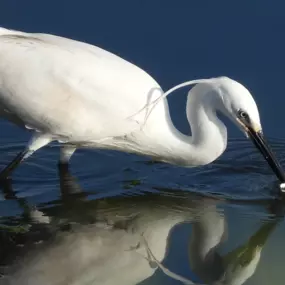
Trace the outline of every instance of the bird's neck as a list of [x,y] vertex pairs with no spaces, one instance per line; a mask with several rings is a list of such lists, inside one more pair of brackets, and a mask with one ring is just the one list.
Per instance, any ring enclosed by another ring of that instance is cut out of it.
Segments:
[[165,101],[165,119],[163,123],[160,121],[150,135],[146,139],[147,144],[144,148],[144,155],[146,150],[148,150],[148,154],[160,160],[174,164],[185,166],[196,166],[208,164],[220,156],[226,148],[227,138],[227,131],[225,126],[216,115],[216,111],[215,106],[217,105],[215,101],[219,99],[217,94],[207,92],[196,85],[189,93],[187,101],[187,117],[191,128],[192,136],[188,136],[183,134],[175,128],[170,117],[167,103]]
[[216,113],[220,105],[220,94],[213,89],[209,89],[209,86],[205,84],[198,84],[188,94],[186,110],[187,114],[187,118],[191,127],[192,136],[190,144],[195,154],[197,162],[197,165],[202,165],[210,163],[219,157],[225,150],[227,143],[227,130],[223,122],[218,118]]

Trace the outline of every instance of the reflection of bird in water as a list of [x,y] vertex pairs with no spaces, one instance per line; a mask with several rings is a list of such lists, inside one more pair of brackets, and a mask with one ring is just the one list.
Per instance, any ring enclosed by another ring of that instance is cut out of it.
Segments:
[[226,235],[225,216],[215,208],[220,201],[195,195],[188,192],[164,190],[158,193],[147,193],[141,196],[127,196],[103,198],[91,201],[85,199],[83,193],[78,192],[79,188],[66,172],[61,180],[62,200],[54,202],[54,206],[44,207],[45,216],[38,210],[32,210],[29,215],[36,225],[37,230],[58,227],[65,230],[58,232],[45,241],[30,247],[22,258],[17,257],[16,261],[4,272],[5,276],[1,281],[3,285],[45,285],[49,284],[72,285],[96,284],[105,285],[121,284],[126,285],[137,284],[149,277],[159,268],[176,279],[183,280],[188,284],[193,284],[165,268],[160,264],[167,255],[168,242],[170,234],[176,225],[183,223],[192,223],[192,233],[189,239],[189,253],[190,267],[202,281],[208,284],[240,285],[253,274],[260,258],[259,252],[275,225],[274,221],[262,227],[247,243],[224,257],[218,254],[218,248]]
[[189,245],[189,257],[192,270],[205,282],[208,284],[221,285],[241,285],[254,274],[261,257],[261,251],[269,236],[276,227],[277,221],[273,221],[265,223],[243,244],[225,255],[224,256],[220,255],[218,250],[227,237],[226,222],[224,216],[219,214],[217,211],[205,211],[198,220],[193,222],[193,229]]
[[[0,116],[34,131],[33,138],[25,149],[0,173],[0,177],[5,177],[23,160],[52,141],[58,141],[63,144],[61,162],[67,163],[77,147],[88,147],[119,150],[154,157],[158,160],[185,166],[198,166],[210,163],[219,157],[225,150],[227,143],[227,131],[225,126],[217,116],[216,112],[221,112],[232,120],[254,143],[268,162],[281,182],[285,182],[285,177],[281,168],[264,139],[257,106],[250,92],[241,84],[229,78],[223,77],[204,80],[195,80],[174,88],[169,92],[163,94],[162,89],[152,77],[136,66],[100,48],[68,39],[46,34],[32,34],[0,28]],[[165,96],[177,88],[197,83],[189,93],[186,108],[187,119],[191,128],[192,136],[187,136],[179,132],[173,125]]]

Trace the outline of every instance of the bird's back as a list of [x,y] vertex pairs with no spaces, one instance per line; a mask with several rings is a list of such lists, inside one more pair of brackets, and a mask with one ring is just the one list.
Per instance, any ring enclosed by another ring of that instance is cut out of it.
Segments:
[[[129,133],[138,128],[143,120],[137,119],[128,119],[146,104],[152,95],[157,96],[161,94],[160,87],[153,78],[139,68],[115,55],[97,47],[81,42],[46,34],[29,34],[15,31],[11,31],[0,28],[0,116],[3,110],[20,118],[27,127],[51,134],[56,138],[65,138],[69,141],[78,141],[99,140],[108,137],[122,136]],[[160,104],[156,111],[164,112],[165,104]]]

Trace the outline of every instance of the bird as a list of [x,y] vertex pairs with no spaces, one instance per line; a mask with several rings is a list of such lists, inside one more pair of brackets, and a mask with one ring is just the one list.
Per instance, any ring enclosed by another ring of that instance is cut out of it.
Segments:
[[[2,28],[0,30],[0,116],[20,126],[32,131],[32,136],[25,149],[18,154],[0,173],[0,179],[8,177],[17,166],[39,149],[56,140],[62,144],[59,163],[67,164],[77,148],[88,148],[109,149],[144,155],[163,162],[188,167],[203,166],[216,160],[224,151],[227,145],[227,129],[216,113],[221,112],[231,119],[253,142],[267,161],[279,180],[285,183],[285,176],[279,163],[264,138],[257,106],[249,90],[240,83],[226,76],[188,81],[178,85],[165,92],[152,76],[134,64],[112,53],[90,44],[54,35],[39,33],[29,33]],[[170,116],[167,96],[180,88],[193,85],[188,94],[186,106],[186,113],[191,136],[183,134],[175,128]]]

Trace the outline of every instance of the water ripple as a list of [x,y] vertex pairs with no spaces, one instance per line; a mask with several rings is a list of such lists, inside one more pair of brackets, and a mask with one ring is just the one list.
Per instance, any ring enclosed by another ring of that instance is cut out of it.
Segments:
[[[186,189],[190,191],[224,195],[237,198],[259,198],[270,197],[277,189],[276,178],[259,152],[255,150],[250,140],[244,139],[229,140],[227,150],[218,160],[207,166],[195,168],[183,168],[161,163],[139,163],[150,161],[145,158],[127,154],[109,151],[80,150],[76,152],[71,162],[70,169],[72,174],[78,181],[85,191],[90,191],[94,193],[125,193],[127,188],[137,191],[153,191],[157,187],[162,187]],[[59,177],[57,165],[59,153],[59,148],[54,144],[39,151],[18,168],[13,175],[13,183],[19,194],[29,196],[37,191],[41,193],[56,192],[59,186]],[[2,169],[25,145],[25,141],[16,142],[6,141],[0,148],[1,159],[0,165]],[[270,143],[281,164],[285,163],[285,140],[270,139]]]

